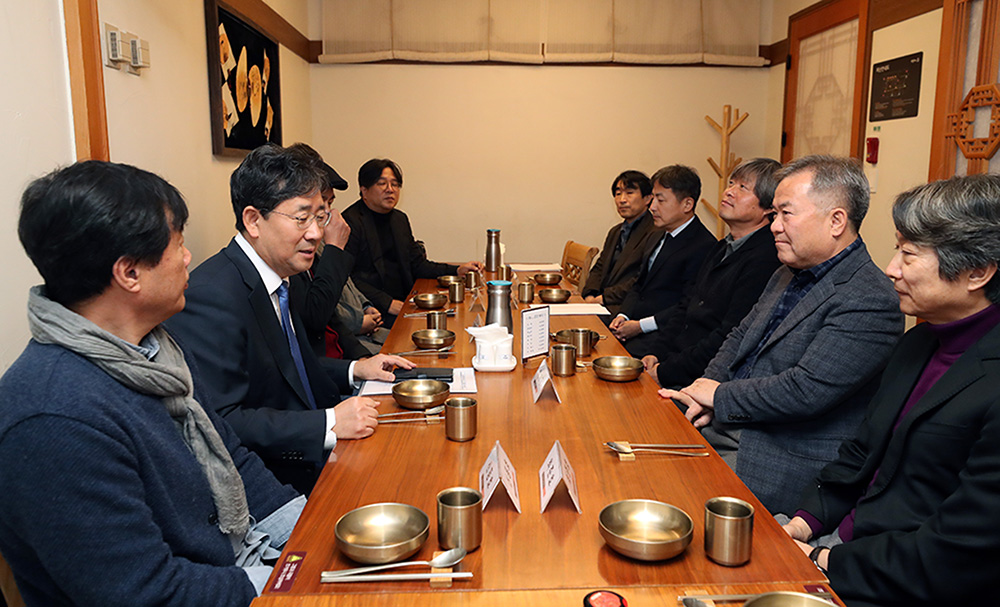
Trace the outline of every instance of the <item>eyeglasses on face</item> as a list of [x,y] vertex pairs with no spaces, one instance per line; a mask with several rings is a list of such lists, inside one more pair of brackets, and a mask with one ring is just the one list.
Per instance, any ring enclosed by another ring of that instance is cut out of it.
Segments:
[[390,186],[394,189],[397,190],[401,188],[401,183],[395,179],[391,179],[381,178],[373,184],[380,189],[384,190]]
[[329,225],[332,219],[332,214],[322,211],[315,214],[306,214],[292,215],[272,210],[268,214],[277,214],[288,218],[294,221],[297,228],[301,230],[305,230],[315,221],[319,227],[324,228]]

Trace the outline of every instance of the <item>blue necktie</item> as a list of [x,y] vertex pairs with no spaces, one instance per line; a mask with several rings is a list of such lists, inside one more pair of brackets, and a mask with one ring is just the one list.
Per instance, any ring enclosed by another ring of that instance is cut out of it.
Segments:
[[288,289],[287,284],[283,281],[277,290],[282,326],[289,345],[290,351],[296,367],[297,372],[311,408],[316,409],[316,404],[314,398],[304,366],[302,355],[298,342],[292,328],[289,308]]

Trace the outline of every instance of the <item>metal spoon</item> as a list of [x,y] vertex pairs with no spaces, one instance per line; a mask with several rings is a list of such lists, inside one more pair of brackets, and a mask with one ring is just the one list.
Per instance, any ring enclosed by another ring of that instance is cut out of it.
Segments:
[[696,457],[706,457],[710,454],[706,452],[694,453],[678,451],[658,449],[636,448],[627,447],[617,442],[612,441],[603,443],[615,452],[626,454],[631,454],[635,452],[648,452],[681,456]]
[[393,355],[402,356],[408,356],[428,354],[437,354],[448,355],[453,346],[446,346],[441,348],[432,348],[409,351],[392,353]]
[[376,417],[381,418],[408,415],[415,415],[422,414],[426,416],[436,415],[442,413],[445,408],[443,404],[438,406],[432,407],[423,411],[406,411],[402,412],[381,414]]
[[324,580],[331,578],[345,577],[393,568],[425,565],[434,568],[450,568],[462,561],[468,552],[464,548],[459,547],[445,551],[427,561],[408,561],[341,570],[329,571],[323,571],[320,577]]

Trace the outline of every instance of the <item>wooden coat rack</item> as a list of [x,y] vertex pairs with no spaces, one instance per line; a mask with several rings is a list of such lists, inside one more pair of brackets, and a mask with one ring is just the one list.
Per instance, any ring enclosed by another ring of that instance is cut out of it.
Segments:
[[[706,121],[721,134],[721,149],[720,160],[718,164],[712,157],[707,160],[719,177],[719,200],[727,187],[729,178],[733,170],[743,160],[730,151],[730,141],[732,133],[749,117],[748,113],[741,114],[737,108],[734,117],[731,105],[723,105],[723,121],[722,126],[709,116],[705,116]],[[703,197],[702,202],[712,213],[716,218],[717,223],[716,230],[716,237],[722,239],[726,226],[719,215],[718,206],[710,204]]]

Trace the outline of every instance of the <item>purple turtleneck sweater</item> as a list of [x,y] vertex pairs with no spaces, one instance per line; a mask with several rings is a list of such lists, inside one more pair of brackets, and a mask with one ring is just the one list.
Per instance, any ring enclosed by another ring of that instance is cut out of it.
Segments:
[[[983,310],[960,320],[936,325],[928,323],[928,327],[938,339],[938,348],[931,357],[902,408],[893,427],[894,432],[905,417],[915,405],[965,352],[981,338],[1000,323],[1000,305],[991,305]],[[856,507],[843,519],[838,528],[838,534],[845,543],[853,538]],[[813,531],[814,535],[822,529],[822,523],[812,514],[800,510],[796,514],[804,519]],[[869,491],[878,476],[880,468],[875,473],[868,487]]]

